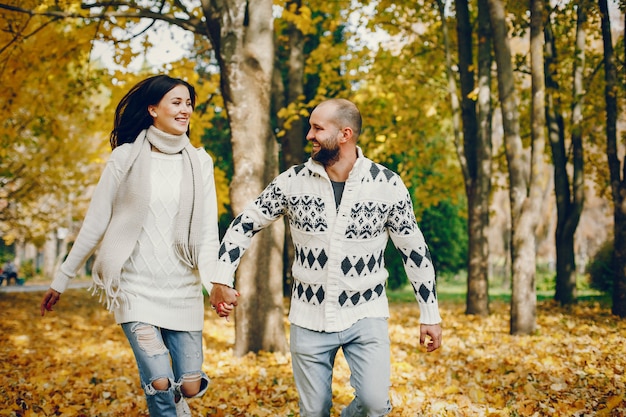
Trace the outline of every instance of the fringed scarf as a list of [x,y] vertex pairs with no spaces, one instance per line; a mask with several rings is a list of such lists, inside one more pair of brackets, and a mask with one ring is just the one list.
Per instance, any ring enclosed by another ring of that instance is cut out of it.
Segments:
[[100,294],[100,300],[105,303],[108,310],[118,307],[121,302],[127,301],[128,297],[120,287],[120,278],[122,267],[133,252],[149,209],[151,182],[150,174],[151,146],[166,154],[174,154],[182,152],[184,162],[183,175],[180,190],[179,210],[177,214],[175,228],[175,250],[181,261],[192,269],[197,269],[202,228],[203,196],[203,183],[200,163],[196,149],[191,145],[187,135],[170,135],[152,126],[141,132],[132,145],[131,153],[127,161],[112,208],[111,219],[103,238],[92,272],[92,294]]

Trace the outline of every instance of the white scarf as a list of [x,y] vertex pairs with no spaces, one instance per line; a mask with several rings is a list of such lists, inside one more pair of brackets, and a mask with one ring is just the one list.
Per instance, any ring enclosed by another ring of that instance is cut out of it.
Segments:
[[183,175],[180,190],[179,210],[176,218],[175,231],[175,250],[181,261],[192,269],[197,269],[198,265],[200,238],[202,230],[203,195],[203,183],[200,162],[196,150],[191,144],[186,134],[178,135],[167,134],[152,126],[140,133],[133,144],[113,204],[110,222],[104,235],[92,272],[93,285],[92,290],[94,294],[100,293],[101,301],[103,297],[108,310],[112,310],[129,297],[120,288],[121,269],[132,253],[141,232],[144,219],[148,215],[151,188],[150,177],[151,145],[167,155],[182,152],[184,162]]

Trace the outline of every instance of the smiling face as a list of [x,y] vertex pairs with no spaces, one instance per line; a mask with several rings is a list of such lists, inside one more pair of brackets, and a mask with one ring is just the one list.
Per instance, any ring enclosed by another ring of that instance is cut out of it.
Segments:
[[156,128],[166,133],[174,135],[181,135],[187,132],[189,125],[190,117],[193,110],[192,102],[188,88],[183,85],[178,85],[164,95],[157,105],[148,106],[148,112],[153,118],[153,123]]
[[312,146],[311,158],[316,161],[321,163],[325,166],[333,165],[339,159],[340,153],[339,139],[342,135],[341,129],[338,127],[333,119],[333,113],[334,109],[332,105],[326,105],[324,106],[318,106],[311,114],[309,121],[310,125],[310,129],[306,137],[307,140],[311,142]]

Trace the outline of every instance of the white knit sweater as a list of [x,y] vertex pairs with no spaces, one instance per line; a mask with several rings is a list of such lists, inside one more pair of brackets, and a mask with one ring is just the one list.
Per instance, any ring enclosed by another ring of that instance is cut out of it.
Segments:
[[[211,275],[214,269],[219,241],[217,222],[217,207],[212,158],[200,147],[198,154],[202,167],[205,200],[203,218],[203,238],[199,269],[193,271],[180,261],[174,250],[174,228],[180,195],[180,186],[183,170],[182,154],[169,155],[155,152],[151,152],[151,195],[149,212],[143,223],[141,233],[134,250],[122,269],[120,285],[129,296],[129,301],[114,309],[116,322],[141,321],[172,330],[191,331],[202,331],[204,315],[204,301],[202,285],[209,291],[211,287]],[[131,148],[129,143],[114,149],[107,163],[93,196],[81,229],[70,252],[54,278],[50,287],[61,293],[66,289],[70,279],[74,277],[96,249],[104,234],[111,215],[111,210],[123,167]]]
[[420,309],[420,322],[428,325],[441,322],[436,294],[434,269],[427,246],[414,216],[410,194],[398,175],[364,157],[359,149],[359,156],[346,182],[340,206],[336,209],[332,184],[322,165],[309,159],[306,163],[289,169],[281,174],[264,190],[260,196],[235,218],[222,240],[214,282],[232,286],[236,269],[254,234],[283,215],[288,216],[295,252],[295,259],[292,267],[294,282],[289,318],[291,323],[311,330],[333,332],[345,330],[360,319],[367,317],[389,317],[389,311],[385,288],[388,273],[384,266],[384,252],[389,236],[402,256],[406,272],[413,287]]

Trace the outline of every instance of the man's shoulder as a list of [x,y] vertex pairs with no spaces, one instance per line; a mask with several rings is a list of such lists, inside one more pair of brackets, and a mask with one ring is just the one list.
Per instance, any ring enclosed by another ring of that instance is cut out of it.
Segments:
[[301,177],[305,177],[310,176],[311,172],[312,172],[305,162],[300,164],[294,165],[282,172],[280,175],[281,176],[289,178]]
[[373,161],[367,158],[363,158],[361,166],[361,175],[367,179],[376,182],[386,182],[392,184],[400,180],[400,176],[395,172],[388,168],[382,164]]

